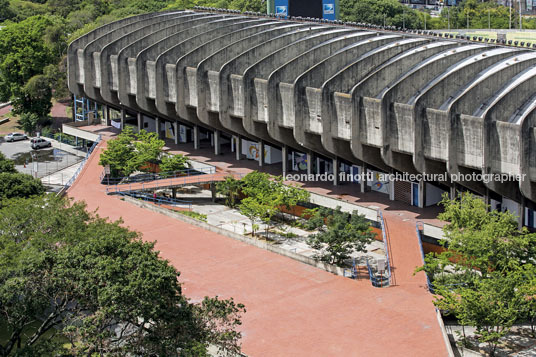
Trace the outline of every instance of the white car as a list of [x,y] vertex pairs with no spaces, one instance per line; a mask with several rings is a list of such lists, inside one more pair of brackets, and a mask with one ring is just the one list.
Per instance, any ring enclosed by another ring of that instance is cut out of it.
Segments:
[[50,147],[52,146],[51,142],[46,140],[42,138],[32,138],[30,142],[31,142],[31,148],[35,150],[39,149],[41,148]]
[[12,142],[22,140],[27,140],[28,138],[25,134],[19,133],[8,133],[5,138],[6,142]]

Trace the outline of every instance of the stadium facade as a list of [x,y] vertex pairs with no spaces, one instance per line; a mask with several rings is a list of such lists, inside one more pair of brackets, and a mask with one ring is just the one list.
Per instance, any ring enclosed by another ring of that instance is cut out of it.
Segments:
[[[197,149],[204,142],[218,154],[224,150],[235,151],[237,159],[257,159],[260,165],[280,163],[283,174],[292,171],[314,174],[330,173],[334,184],[357,185],[363,191],[372,190],[419,207],[437,204],[442,193],[469,190],[483,197],[495,208],[515,212],[520,218],[520,223],[535,228],[536,173],[536,52],[531,50],[393,31],[365,28],[349,24],[280,20],[267,16],[245,16],[231,12],[182,11],[148,14],[127,18],[101,27],[72,42],[68,50],[68,84],[73,95],[104,109],[104,122],[117,127],[132,126],[158,132],[160,136],[178,142],[192,142]],[[414,174],[394,181],[381,173]],[[353,182],[341,182],[341,173],[355,175]]]

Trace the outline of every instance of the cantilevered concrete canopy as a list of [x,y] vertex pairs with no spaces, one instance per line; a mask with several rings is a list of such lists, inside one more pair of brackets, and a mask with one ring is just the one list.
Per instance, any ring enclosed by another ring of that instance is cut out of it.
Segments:
[[472,173],[526,175],[524,179],[506,183],[458,182],[479,193],[492,192],[531,206],[536,199],[536,97],[533,90],[536,80],[536,55],[532,50],[498,46],[391,31],[381,31],[345,26],[218,13],[180,11],[149,14],[129,18],[106,25],[74,41],[68,51],[69,88],[75,95],[87,97],[101,103],[192,126],[198,126],[283,147],[289,146],[302,152],[357,164],[368,164],[380,169],[419,173]]

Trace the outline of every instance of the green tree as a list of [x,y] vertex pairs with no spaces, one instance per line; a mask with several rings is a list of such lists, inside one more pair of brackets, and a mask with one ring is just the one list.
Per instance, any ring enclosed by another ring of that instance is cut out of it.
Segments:
[[17,172],[15,168],[14,163],[13,161],[6,158],[4,154],[0,152],[0,173],[13,173]]
[[52,100],[52,89],[50,85],[50,82],[46,76],[42,75],[36,75],[29,79],[27,83],[22,87],[17,96],[13,101],[13,112],[16,114],[28,113],[35,114],[39,119],[39,124],[46,123],[49,114],[52,107],[51,98]]
[[159,163],[159,159],[164,145],[164,141],[159,139],[156,133],[149,133],[142,129],[137,135],[131,128],[126,127],[117,138],[109,141],[108,146],[101,155],[99,164],[103,166],[110,165],[111,175],[115,177],[120,176],[128,176],[137,171],[151,169],[146,165],[149,163]]
[[358,1],[352,0],[341,0],[340,5],[341,11],[341,17],[342,21],[360,22],[378,25],[385,25],[389,26],[404,27],[409,29],[414,28],[414,29],[423,28],[423,23],[419,20],[418,12],[402,4],[397,0],[362,0]]
[[225,180],[217,183],[217,188],[218,192],[226,197],[226,205],[232,208],[235,208],[238,202],[241,191],[243,184],[243,182],[234,178],[233,176],[226,176]]
[[159,166],[162,174],[165,177],[170,176],[174,172],[184,170],[190,167],[190,164],[186,156],[179,154],[174,155],[166,155],[162,156],[161,161]]
[[0,36],[0,74],[0,101],[8,101],[18,97],[21,93],[22,89],[31,78],[42,73],[44,67],[54,61],[53,49],[48,46],[44,39],[44,35],[47,27],[53,25],[53,21],[48,17],[42,16],[35,16],[18,23],[10,23],[2,29],[2,36]]
[[14,17],[15,15],[11,8],[8,6],[10,5],[8,0],[0,0],[0,23],[6,20],[8,20]]
[[369,223],[364,216],[354,212],[351,214],[342,212],[338,206],[330,216],[326,217],[326,226],[320,228],[320,232],[310,237],[307,242],[312,248],[320,251],[316,258],[320,260],[331,264],[344,265],[345,261],[351,257],[351,254],[358,252],[366,252],[366,246],[372,242],[375,236],[370,227]]
[[29,175],[20,173],[0,172],[0,202],[7,199],[20,197],[23,198],[41,195],[46,191],[40,180],[36,179]]
[[29,200],[14,200],[0,210],[0,317],[11,333],[7,339],[0,341],[0,355],[5,356],[15,353],[22,355],[150,355],[171,356],[180,351],[181,356],[206,356],[208,344],[213,344],[232,352],[239,352],[240,333],[235,330],[240,323],[240,315],[245,311],[243,305],[235,303],[232,299],[206,298],[199,304],[192,304],[183,296],[177,270],[159,256],[152,243],[143,242],[138,234],[121,227],[119,222],[110,223],[86,212],[83,204],[72,203],[52,197]]

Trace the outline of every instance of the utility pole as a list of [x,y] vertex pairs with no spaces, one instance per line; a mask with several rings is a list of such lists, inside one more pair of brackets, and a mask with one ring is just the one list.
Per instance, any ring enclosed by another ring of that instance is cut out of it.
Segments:
[[424,15],[424,30],[426,31],[427,30],[426,17],[426,12]]
[[490,10],[488,10],[488,29],[490,30],[491,29],[490,20]]
[[467,29],[469,29],[469,13],[467,13]]
[[383,25],[385,29],[386,26],[386,14],[384,14],[383,19]]
[[512,0],[509,0],[509,29],[513,28],[512,27]]
[[521,0],[518,0],[519,8],[519,29],[522,30],[522,15]]
[[450,31],[450,7],[447,7],[447,11],[448,23],[448,31]]
[[403,12],[403,28],[405,31],[405,7],[404,5]]

